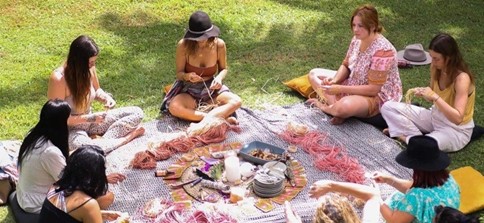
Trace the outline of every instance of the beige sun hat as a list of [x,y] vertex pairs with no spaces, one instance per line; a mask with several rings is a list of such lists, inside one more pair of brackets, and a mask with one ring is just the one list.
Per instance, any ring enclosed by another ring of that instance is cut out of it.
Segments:
[[404,50],[401,50],[397,52],[397,59],[406,61],[408,64],[417,65],[425,65],[430,64],[432,60],[428,52],[424,51],[422,44],[418,43],[415,44],[407,45]]

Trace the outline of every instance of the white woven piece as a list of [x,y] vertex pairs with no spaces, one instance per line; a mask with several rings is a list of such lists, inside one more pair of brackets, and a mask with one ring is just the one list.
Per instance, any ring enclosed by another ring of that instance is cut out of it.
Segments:
[[[350,118],[340,126],[330,125],[328,116],[316,109],[310,109],[303,103],[285,107],[273,107],[269,110],[262,111],[243,108],[238,110],[237,114],[242,133],[229,132],[228,137],[225,142],[240,142],[244,144],[257,140],[286,149],[290,146],[276,135],[286,129],[288,122],[292,121],[308,125],[310,129],[329,134],[329,142],[344,147],[350,156],[356,158],[364,167],[366,175],[376,171],[387,173],[403,178],[411,179],[411,172],[395,162],[394,158],[401,150],[398,144],[383,134],[377,129],[372,126]],[[146,202],[154,198],[159,198],[171,200],[170,191],[161,178],[154,177],[154,170],[137,170],[129,168],[129,163],[137,152],[146,150],[148,146],[148,141],[154,137],[168,137],[171,133],[184,130],[188,127],[189,123],[177,119],[167,115],[163,119],[142,124],[146,130],[145,135],[110,153],[107,157],[108,172],[119,172],[127,175],[127,179],[118,185],[110,185],[110,189],[116,194],[115,202],[109,209],[130,213],[132,222],[151,222],[142,217],[140,210]],[[322,179],[342,180],[338,175],[328,172],[320,171],[313,166],[313,157],[300,149],[291,155],[305,167],[308,181],[307,186],[291,202],[294,209],[302,218],[304,222],[311,222],[318,201],[308,197],[309,186],[316,181]],[[257,212],[253,215],[245,215],[241,222],[285,222],[284,207],[274,203],[275,209],[267,213]],[[180,156],[180,153],[171,158],[157,163],[157,169],[166,168]],[[395,190],[386,185],[379,185],[383,198],[388,197]],[[193,201],[195,206],[201,205],[197,201]],[[368,178],[366,184],[370,184]]]

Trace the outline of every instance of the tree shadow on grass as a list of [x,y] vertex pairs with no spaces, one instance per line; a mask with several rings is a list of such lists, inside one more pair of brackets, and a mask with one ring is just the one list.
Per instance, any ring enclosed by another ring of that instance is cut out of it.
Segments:
[[[99,19],[99,25],[103,28],[122,38],[121,53],[110,50],[103,52],[105,58],[111,58],[104,62],[104,69],[108,71],[100,80],[106,88],[112,89],[114,95],[118,92],[123,92],[126,94],[118,96],[130,100],[135,100],[138,106],[145,107],[152,106],[161,102],[161,91],[164,85],[174,82],[175,69],[174,59],[177,35],[178,37],[183,29],[175,24],[160,22],[148,14],[141,12],[129,16],[112,13],[102,15]],[[137,17],[140,24],[132,24],[131,17]]]
[[38,104],[41,106],[46,102],[44,101],[39,102],[39,98],[45,97],[47,90],[48,76],[36,76],[26,82],[19,84],[17,83],[8,87],[0,88],[0,105],[4,108],[15,108],[19,106],[23,106],[31,104]]
[[[269,78],[276,77],[279,82],[287,80],[305,73],[315,66],[327,64],[336,69],[344,57],[348,43],[351,37],[348,29],[341,31],[334,26],[339,26],[340,20],[334,20],[330,21],[320,20],[313,30],[305,30],[298,35],[294,30],[300,28],[295,25],[276,24],[270,27],[267,36],[258,41],[256,37],[243,39],[238,38],[237,34],[245,30],[230,32],[230,25],[223,21],[216,21],[222,32],[221,37],[227,43],[230,73],[225,83],[237,93],[244,91],[253,94],[265,94],[259,90]],[[160,91],[164,85],[172,83],[175,78],[175,57],[176,43],[184,35],[186,22],[179,24],[162,22],[142,12],[131,15],[122,15],[111,13],[102,15],[99,19],[100,26],[124,40],[122,54],[116,55],[109,51],[101,53],[111,60],[104,62],[105,69],[117,71],[115,76],[106,74],[101,81],[109,84],[110,88],[124,92],[135,97],[146,97],[151,99],[138,103],[145,103],[140,105],[152,106],[160,103],[163,96]],[[272,92],[278,92],[286,88],[281,84],[269,84],[267,91]],[[145,18],[139,25],[131,25],[130,17]],[[329,31],[321,31],[321,27],[334,27]],[[250,28],[254,30],[268,28],[255,26]],[[346,41],[340,42],[341,35],[346,35]],[[307,63],[307,67],[293,69]],[[259,76],[260,71],[266,73]],[[315,43],[319,47],[314,47]]]
[[[402,50],[407,44],[420,43],[427,48],[432,38],[437,34],[441,32],[445,32],[451,34],[457,41],[465,59],[474,75],[484,72],[484,66],[481,61],[483,59],[481,50],[484,45],[484,40],[482,37],[484,31],[481,27],[483,21],[484,7],[484,1],[420,1],[416,2],[410,1],[396,1],[376,0],[371,3],[377,7],[380,19],[386,31],[382,33],[394,45],[397,50]],[[323,12],[334,13],[333,18],[342,24],[349,24],[351,14],[357,7],[364,3],[356,3],[352,1],[325,1],[285,0],[271,0],[275,2],[295,8],[306,10],[308,9]],[[404,82],[415,81],[416,69],[411,70],[400,70],[401,77]],[[476,86],[484,85],[484,79],[476,78]],[[476,103],[476,111],[484,109],[483,103]],[[315,30],[315,36],[327,30]],[[316,46],[314,39],[310,39],[307,41]],[[477,112],[476,119],[481,116]],[[342,39],[346,35],[340,35]],[[424,74],[429,75],[426,70]],[[423,76],[428,80],[428,76]],[[424,83],[420,80],[420,85]],[[412,85],[409,87],[416,87]]]
[[[388,37],[394,44],[397,49],[401,49],[406,45],[410,43],[420,42],[427,46],[433,36],[442,31],[448,30],[456,35],[457,38],[478,40],[483,35],[469,35],[469,32],[474,32],[482,29],[479,28],[481,24],[484,11],[484,1],[420,1],[416,2],[410,1],[398,1],[376,0],[371,3],[376,7],[379,12],[379,17],[387,31]],[[342,11],[347,11],[347,22],[349,22],[353,10],[365,3],[356,3],[352,1],[316,1],[294,0],[271,0],[275,2],[297,8],[314,10],[323,12]]]

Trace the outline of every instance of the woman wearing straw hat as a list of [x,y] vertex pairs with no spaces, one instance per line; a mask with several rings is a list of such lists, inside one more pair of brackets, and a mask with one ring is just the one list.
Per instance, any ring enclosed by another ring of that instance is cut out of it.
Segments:
[[397,65],[396,49],[381,33],[383,29],[378,19],[378,13],[374,6],[369,5],[365,5],[357,8],[353,13],[351,19],[351,26],[354,35],[351,42],[345,58],[342,64],[336,72],[318,68],[311,70],[309,74],[309,80],[313,89],[317,92],[319,97],[323,99],[323,104],[316,99],[309,99],[308,102],[314,104],[324,112],[334,117],[330,120],[332,124],[340,124],[347,118],[352,117],[367,118],[372,117],[380,113],[380,108],[383,103],[387,101],[400,101],[402,96],[402,88]]
[[[225,119],[233,124],[237,123],[236,117],[231,116],[241,105],[241,99],[222,84],[228,73],[225,42],[219,38],[220,31],[218,27],[213,25],[208,15],[202,11],[196,11],[190,16],[188,29],[183,38],[178,43],[176,51],[176,80],[171,89],[164,98],[161,108],[162,111],[168,110],[174,116],[191,121],[201,121],[206,116],[216,117]],[[202,107],[210,109],[203,110]]]
[[468,144],[471,139],[474,126],[473,118],[475,99],[475,82],[473,77],[463,59],[458,47],[457,43],[453,37],[447,34],[439,34],[432,39],[429,48],[429,53],[432,59],[430,73],[430,86],[410,89],[407,93],[407,102],[410,102],[410,97],[414,96],[422,98],[434,105],[429,109],[404,103],[390,102],[385,103],[381,110],[382,115],[388,125],[388,132],[391,137],[396,137],[402,141],[407,142],[410,137],[417,135],[425,135],[434,138],[438,143],[440,150],[447,152],[453,152],[461,149]]
[[[309,193],[310,197],[314,198],[318,198],[330,192],[335,192],[344,194],[348,194],[366,201],[363,213],[363,222],[378,222],[378,211],[387,222],[400,222],[404,223],[417,222],[431,222],[436,216],[435,207],[441,205],[454,208],[458,208],[460,204],[460,193],[458,185],[446,169],[450,163],[450,158],[446,153],[439,150],[436,141],[432,138],[424,136],[415,136],[410,138],[408,148],[397,155],[396,160],[399,164],[413,170],[412,180],[407,180],[384,174],[377,172],[373,175],[372,179],[379,183],[384,183],[394,187],[397,191],[384,202],[381,199],[378,188],[352,183],[323,180],[318,181],[311,186]],[[292,210],[286,207],[286,214],[293,222],[297,222],[298,218]],[[355,222],[360,222],[358,218]]]

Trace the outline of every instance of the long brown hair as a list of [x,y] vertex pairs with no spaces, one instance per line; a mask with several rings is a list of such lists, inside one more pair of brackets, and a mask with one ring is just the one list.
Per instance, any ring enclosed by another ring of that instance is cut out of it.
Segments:
[[437,171],[431,171],[415,170],[414,168],[413,178],[413,182],[412,187],[423,188],[429,188],[438,186],[442,186],[447,180],[449,177],[449,173],[446,169]]
[[[456,40],[448,34],[442,33],[435,36],[431,41],[429,45],[429,50],[431,50],[442,55],[444,60],[444,69],[451,81],[447,87],[454,82],[455,78],[462,72],[464,72],[468,74],[471,82],[474,86],[475,80],[463,58],[457,44]],[[438,69],[431,65],[431,76],[432,80],[438,80],[442,74],[442,70]],[[432,81],[431,84],[432,86],[434,81]]]
[[[186,39],[184,41],[185,45],[186,53],[187,56],[194,55],[197,51],[199,48],[198,41]],[[215,38],[217,37],[211,37],[207,39],[207,44],[209,48],[211,48],[215,46]]]
[[90,92],[91,82],[91,74],[89,68],[89,58],[93,57],[98,55],[99,49],[94,40],[87,36],[82,35],[78,37],[71,43],[69,53],[67,59],[67,65],[64,71],[65,79],[68,87],[73,98],[74,103],[77,109],[78,110],[82,111],[86,110],[88,102],[88,97],[87,97]]
[[[355,16],[359,16],[360,17],[364,27],[368,30],[369,33],[376,32],[376,33],[380,33],[384,30],[383,27],[379,21],[378,14],[378,13],[375,7],[371,5],[367,4],[368,5],[363,5],[354,10],[354,11],[351,18],[350,25],[351,29],[353,26],[353,21]],[[371,30],[372,27],[374,27],[374,30]]]

